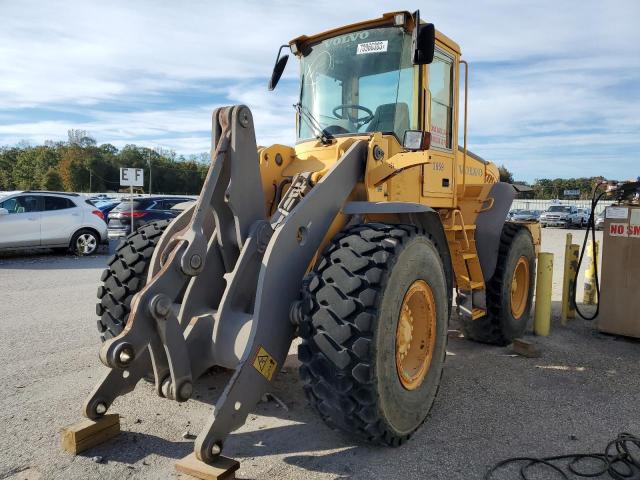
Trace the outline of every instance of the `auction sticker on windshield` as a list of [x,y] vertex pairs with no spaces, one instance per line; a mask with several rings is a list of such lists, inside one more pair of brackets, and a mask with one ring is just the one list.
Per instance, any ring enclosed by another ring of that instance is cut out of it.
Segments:
[[377,41],[362,43],[357,45],[357,55],[362,54],[375,53],[386,52],[388,47],[388,40],[382,41]]

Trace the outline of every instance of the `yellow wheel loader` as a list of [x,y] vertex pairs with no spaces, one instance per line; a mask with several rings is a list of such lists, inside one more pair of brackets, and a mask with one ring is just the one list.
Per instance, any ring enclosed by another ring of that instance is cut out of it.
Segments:
[[[122,241],[102,277],[97,308],[99,330],[104,340],[99,358],[110,369],[86,401],[83,414],[94,420],[105,414],[115,398],[132,390],[141,378],[154,378],[156,394],[182,403],[191,397],[194,382],[214,365],[235,371],[195,443],[195,456],[208,464],[216,460],[229,433],[243,424],[282,367],[294,338],[299,337],[300,373],[309,402],[327,424],[372,442],[395,446],[402,444],[424,421],[436,397],[442,372],[454,294],[466,337],[484,342],[505,345],[525,331],[531,308],[536,256],[540,235],[536,226],[504,222],[516,191],[512,185],[500,183],[497,167],[466,150],[467,63],[461,60],[460,46],[412,13],[402,11],[310,36],[300,36],[280,48],[268,88],[275,89],[287,62],[286,49],[300,61],[300,97],[295,106],[297,145],[257,147],[251,111],[245,105],[220,108],[213,113],[211,165],[197,203],[170,223],[156,222],[142,227]],[[464,111],[458,111],[461,80],[465,86]],[[463,125],[464,145],[458,146],[458,126]]]

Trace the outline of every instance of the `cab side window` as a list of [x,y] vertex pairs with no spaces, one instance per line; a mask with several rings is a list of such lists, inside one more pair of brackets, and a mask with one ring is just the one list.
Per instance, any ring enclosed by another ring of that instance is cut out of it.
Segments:
[[70,200],[66,198],[45,196],[44,199],[44,207],[45,211],[60,210],[67,209],[75,207],[75,204]]
[[452,149],[453,94],[453,84],[452,80],[453,74],[453,59],[441,52],[436,50],[433,63],[429,67],[429,88],[431,95],[431,145],[438,148],[447,149]]

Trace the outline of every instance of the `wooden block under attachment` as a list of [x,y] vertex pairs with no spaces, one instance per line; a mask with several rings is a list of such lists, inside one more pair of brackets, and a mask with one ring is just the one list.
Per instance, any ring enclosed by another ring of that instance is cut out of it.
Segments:
[[114,437],[120,433],[120,423],[118,414],[107,414],[97,420],[86,419],[68,427],[62,431],[62,449],[70,453],[76,454],[100,444]]
[[515,353],[525,357],[534,358],[540,357],[540,351],[534,343],[521,339],[513,339],[512,349]]
[[175,463],[175,467],[177,471],[197,478],[203,480],[235,480],[235,471],[238,471],[240,465],[238,461],[227,457],[221,456],[212,464],[207,464],[197,459],[194,452]]

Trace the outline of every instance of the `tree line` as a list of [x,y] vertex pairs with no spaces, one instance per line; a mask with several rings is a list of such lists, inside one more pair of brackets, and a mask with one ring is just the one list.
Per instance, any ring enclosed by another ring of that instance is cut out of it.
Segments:
[[[567,198],[584,200],[591,199],[593,188],[599,182],[604,180],[604,177],[559,178],[551,179],[537,179],[532,183],[515,180],[513,174],[503,164],[499,168],[501,181],[531,187],[532,191],[521,193],[519,197],[535,199],[563,199]],[[564,196],[566,190],[580,191],[578,196]]]
[[174,151],[153,149],[132,145],[127,145],[120,149],[108,143],[98,145],[95,139],[82,130],[68,130],[68,141],[60,142],[47,141],[44,145],[34,146],[23,144],[11,147],[0,147],[0,191],[39,189],[80,192],[98,192],[119,191],[119,168],[144,168],[144,191],[149,193],[149,182],[151,178],[153,193],[180,194],[195,194],[199,193],[210,163],[208,154],[185,156],[177,156]]
[[[95,139],[82,130],[68,130],[68,141],[62,142],[47,141],[44,145],[36,146],[21,144],[11,147],[0,147],[0,191],[39,189],[80,192],[106,192],[119,190],[119,168],[144,168],[144,192],[149,192],[149,182],[151,178],[153,193],[180,194],[199,194],[210,163],[209,154],[178,156],[173,151],[152,149],[131,144],[119,149],[108,143],[98,145]],[[602,177],[560,179],[537,179],[531,184],[514,180],[513,174],[504,165],[499,167],[501,181],[529,185],[533,191],[520,195],[530,198],[547,199],[564,198],[564,190],[580,190],[579,199],[588,199],[595,184]]]

